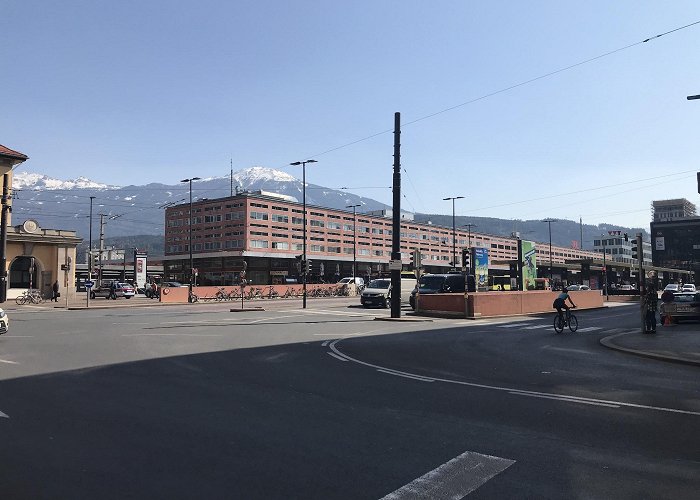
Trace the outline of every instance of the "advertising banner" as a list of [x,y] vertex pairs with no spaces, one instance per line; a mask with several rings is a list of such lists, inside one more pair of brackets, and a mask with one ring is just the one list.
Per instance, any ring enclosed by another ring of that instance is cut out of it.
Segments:
[[473,247],[472,250],[472,256],[471,261],[473,265],[473,270],[475,278],[475,282],[477,289],[482,291],[488,289],[488,265],[489,267],[488,249]]
[[537,277],[536,254],[535,242],[522,240],[520,247],[520,261],[522,272],[522,290],[535,290],[535,280]]
[[138,288],[144,288],[146,283],[147,275],[147,254],[134,251],[134,273],[136,284]]

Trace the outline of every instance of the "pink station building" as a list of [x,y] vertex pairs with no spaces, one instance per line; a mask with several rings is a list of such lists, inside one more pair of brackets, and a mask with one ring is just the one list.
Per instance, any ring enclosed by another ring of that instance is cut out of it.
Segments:
[[[255,285],[278,284],[293,281],[299,277],[300,257],[303,251],[303,204],[268,193],[243,192],[231,197],[195,201],[192,205],[192,226],[189,225],[189,203],[167,207],[165,215],[165,244],[164,271],[166,279],[189,282],[190,234],[192,238],[192,257],[198,285],[231,285],[239,283],[241,271],[245,270],[248,281]],[[356,276],[374,277],[388,272],[392,241],[392,220],[390,216],[374,215],[307,205],[307,258],[310,262],[309,282],[333,282],[342,277],[352,276],[353,259],[356,261]],[[401,254],[404,270],[413,270],[413,251],[420,250],[422,270],[433,273],[448,272],[452,266],[452,228],[402,219],[401,226]],[[508,262],[517,259],[517,239],[456,229],[457,266],[461,267],[461,248],[488,248],[490,262],[489,273],[508,274]],[[569,261],[599,259],[600,253],[552,246],[552,261],[555,267]],[[536,257],[539,266],[549,266],[549,243],[538,243]]]

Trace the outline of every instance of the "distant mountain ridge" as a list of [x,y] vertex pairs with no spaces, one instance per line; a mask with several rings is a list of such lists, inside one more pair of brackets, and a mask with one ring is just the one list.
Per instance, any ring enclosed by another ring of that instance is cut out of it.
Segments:
[[[144,185],[115,186],[96,182],[84,177],[66,181],[35,173],[15,172],[13,183],[13,223],[18,224],[29,218],[37,220],[42,227],[74,230],[87,241],[89,235],[90,197],[93,197],[93,245],[98,243],[101,218],[104,222],[105,238],[120,237],[131,237],[135,235],[164,236],[164,206],[186,202],[189,198],[189,187],[186,182],[173,185],[157,183]],[[193,200],[225,197],[238,190],[256,191],[260,190],[287,195],[301,202],[303,187],[301,181],[286,172],[263,167],[252,167],[234,172],[233,176],[210,177],[192,183]],[[471,231],[508,237],[515,231],[523,238],[543,242],[548,242],[548,225],[536,219],[527,221],[481,217],[456,216],[455,225],[461,228],[468,223],[475,224]],[[337,209],[347,210],[347,206],[359,204],[358,213],[391,208],[384,203],[337,189],[306,183],[306,204]],[[607,224],[585,224],[581,227],[577,222],[561,220],[552,224],[552,243],[559,246],[570,247],[574,241],[579,242],[583,228],[583,249],[592,249],[592,241],[611,230],[619,230],[633,235],[637,232],[648,233],[644,228],[628,228]],[[416,222],[427,222],[452,228],[452,215],[415,213]],[[152,246],[152,238],[141,246]],[[129,241],[135,246],[140,246],[138,241]]]

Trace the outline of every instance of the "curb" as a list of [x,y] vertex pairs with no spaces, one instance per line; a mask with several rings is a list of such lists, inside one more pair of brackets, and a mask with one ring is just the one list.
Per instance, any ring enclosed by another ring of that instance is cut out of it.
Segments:
[[613,340],[618,337],[625,335],[629,335],[634,333],[641,334],[635,330],[635,332],[624,332],[620,333],[600,339],[599,343],[605,347],[610,349],[635,355],[642,357],[664,361],[695,366],[700,366],[700,361],[679,356],[672,356],[646,351],[624,347],[614,343]]
[[374,320],[377,321],[383,321],[406,322],[431,322],[434,320],[429,318],[420,318],[402,316],[398,318],[386,317],[375,317]]

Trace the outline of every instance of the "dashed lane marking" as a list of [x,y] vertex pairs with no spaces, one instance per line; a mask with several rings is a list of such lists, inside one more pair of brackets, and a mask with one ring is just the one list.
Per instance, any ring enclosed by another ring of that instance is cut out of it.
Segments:
[[14,361],[8,360],[0,359],[0,363],[12,364],[16,365],[20,363]]
[[436,500],[461,499],[515,463],[513,460],[467,451],[380,499],[381,500],[408,500],[431,499]]
[[522,329],[526,330],[530,330],[541,329],[550,328],[554,327],[550,324],[541,324],[537,325],[527,326]]
[[576,333],[590,332],[595,331],[602,330],[602,327],[586,327],[584,328],[579,328]]

